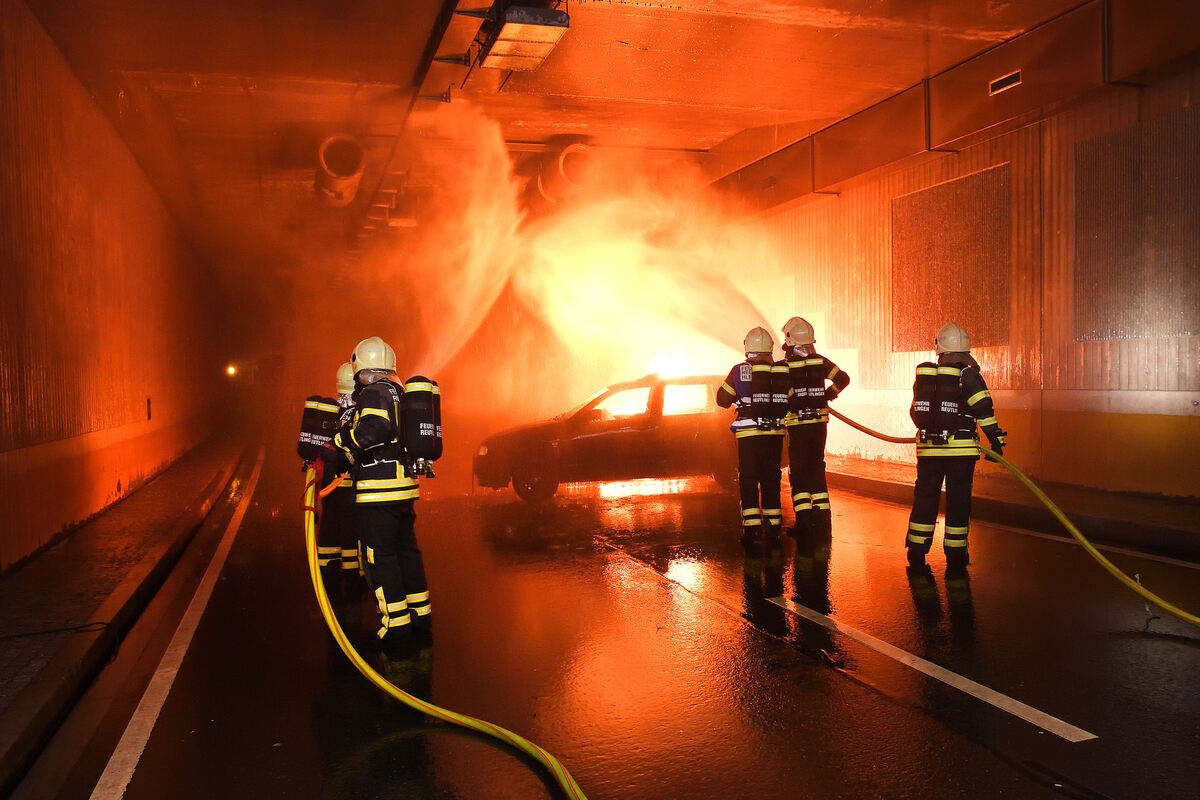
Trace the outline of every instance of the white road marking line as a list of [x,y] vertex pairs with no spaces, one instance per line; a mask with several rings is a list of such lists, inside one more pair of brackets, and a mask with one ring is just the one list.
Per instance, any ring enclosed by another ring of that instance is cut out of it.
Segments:
[[260,448],[256,462],[239,503],[180,623],[91,796],[91,800],[119,800],[123,797],[154,727],[205,609],[254,493],[265,457],[265,448]]
[[1097,736],[926,660],[839,621],[782,597],[768,600],[784,609],[833,631],[844,635],[901,663],[1017,717],[1071,742],[1079,742],[1099,738]]

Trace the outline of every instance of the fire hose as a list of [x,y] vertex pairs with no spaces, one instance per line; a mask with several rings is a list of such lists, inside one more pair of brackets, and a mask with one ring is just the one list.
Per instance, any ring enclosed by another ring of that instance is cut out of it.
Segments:
[[316,516],[318,499],[329,492],[319,489],[324,465],[319,461],[308,467],[302,504],[308,567],[313,586],[321,613],[336,643],[358,671],[374,685],[405,705],[432,718],[482,733],[519,750],[545,766],[568,797],[574,800],[586,800],[586,797],[572,776],[556,757],[536,744],[499,726],[470,716],[445,709],[420,699],[396,687],[368,664],[351,644],[333,612],[320,571],[316,546]]
[[[1116,566],[1101,553],[1097,549],[1070,520],[1066,515],[1027,475],[999,453],[979,444],[980,452],[1002,465],[1041,501],[1066,529],[1099,564],[1122,583],[1146,600],[1178,618],[1193,625],[1200,626],[1200,617],[1181,609],[1155,594],[1130,577]],[[879,432],[861,424],[830,408],[830,413],[841,421],[862,432],[884,441],[902,444],[916,443],[915,437],[896,437]]]

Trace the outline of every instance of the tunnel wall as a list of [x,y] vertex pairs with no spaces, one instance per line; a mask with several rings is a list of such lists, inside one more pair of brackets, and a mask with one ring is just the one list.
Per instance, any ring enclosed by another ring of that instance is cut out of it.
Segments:
[[9,566],[48,542],[59,532],[119,499],[196,444],[208,431],[217,365],[210,342],[219,326],[201,264],[128,149],[29,10],[17,0],[0,1],[0,403],[0,568]]
[[[956,153],[927,153],[846,183],[839,194],[768,215],[765,222],[787,247],[795,310],[816,322],[819,348],[854,375],[851,388],[838,403],[839,409],[893,433],[912,431],[907,412],[915,364],[932,356],[933,335],[944,321],[958,320],[985,342],[974,350],[995,395],[998,417],[1009,433],[1013,459],[1042,479],[1107,489],[1196,497],[1200,490],[1200,305],[1195,302],[1200,274],[1200,171],[1197,144],[1200,140],[1200,67],[1135,88],[1111,86],[1030,125],[977,141]],[[912,462],[912,448],[881,443],[833,423],[829,450],[836,454]]]

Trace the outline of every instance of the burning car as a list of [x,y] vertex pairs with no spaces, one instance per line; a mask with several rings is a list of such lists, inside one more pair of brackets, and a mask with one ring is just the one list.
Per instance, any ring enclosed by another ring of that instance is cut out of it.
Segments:
[[715,397],[724,376],[711,375],[662,378],[654,374],[610,386],[579,406],[550,420],[503,431],[484,440],[474,457],[473,472],[480,486],[499,489],[511,484],[519,496],[531,503],[551,498],[562,483],[710,475],[723,482],[736,479],[737,462],[734,437],[729,433],[730,412],[716,406]]

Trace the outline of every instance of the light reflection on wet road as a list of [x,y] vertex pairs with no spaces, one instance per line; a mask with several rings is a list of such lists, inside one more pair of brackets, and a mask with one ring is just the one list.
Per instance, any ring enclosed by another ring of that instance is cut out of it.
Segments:
[[[779,548],[746,552],[737,542],[737,501],[705,481],[570,487],[546,508],[529,507],[507,492],[418,504],[418,527],[434,597],[436,644],[404,661],[381,665],[399,685],[526,735],[560,757],[591,798],[1140,797],[1195,797],[1200,747],[1200,645],[1195,632],[1172,620],[1155,621],[1146,635],[1143,606],[1073,546],[975,525],[969,578],[946,577],[935,548],[929,572],[906,571],[902,546],[906,509],[844,494],[836,494],[833,542],[784,541]],[[366,685],[331,646],[307,587],[295,498],[300,487],[292,462],[270,459],[259,492],[127,796],[528,798],[551,794],[513,755],[472,737],[428,724]],[[1099,735],[1098,741],[1069,744],[768,602],[780,594]],[[1200,572],[1127,557],[1116,558],[1184,607],[1200,608]],[[367,617],[348,613],[347,627],[367,630]]]

